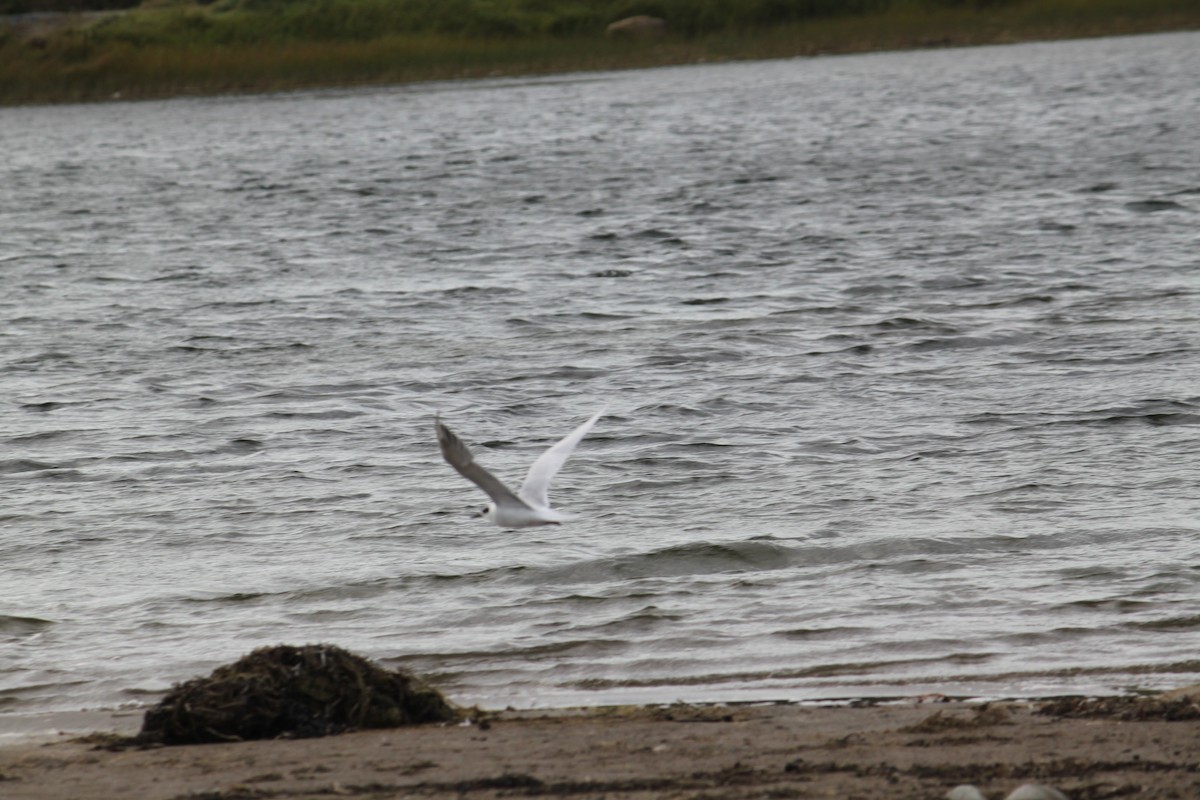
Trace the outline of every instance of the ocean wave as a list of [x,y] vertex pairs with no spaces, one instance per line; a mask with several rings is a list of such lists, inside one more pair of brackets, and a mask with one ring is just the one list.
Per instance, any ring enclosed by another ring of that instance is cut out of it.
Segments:
[[0,614],[0,635],[14,637],[26,636],[42,632],[55,625],[55,621],[32,617],[6,615]]

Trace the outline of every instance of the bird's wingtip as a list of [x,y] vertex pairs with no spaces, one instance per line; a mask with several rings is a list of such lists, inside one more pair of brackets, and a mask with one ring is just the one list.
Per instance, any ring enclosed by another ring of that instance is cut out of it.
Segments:
[[450,441],[452,437],[452,433],[440,420],[440,414],[435,414],[435,432],[440,446],[444,449]]

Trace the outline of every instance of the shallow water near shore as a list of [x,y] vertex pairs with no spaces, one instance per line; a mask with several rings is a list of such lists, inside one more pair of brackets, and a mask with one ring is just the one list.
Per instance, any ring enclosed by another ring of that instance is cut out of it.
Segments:
[[[5,390],[0,428],[0,717],[150,702],[167,687],[265,644],[329,642],[427,675],[455,701],[492,707],[920,694],[1042,695],[1174,686],[1200,680],[1200,531],[1195,462],[1200,448],[1200,138],[1198,33],[332,92],[0,110],[7,156],[0,169],[0,372]],[[440,460],[432,427],[437,412],[493,471],[515,484],[538,453],[604,404],[609,409],[558,478],[551,499],[582,519],[561,527],[506,532],[471,517],[485,498]]]

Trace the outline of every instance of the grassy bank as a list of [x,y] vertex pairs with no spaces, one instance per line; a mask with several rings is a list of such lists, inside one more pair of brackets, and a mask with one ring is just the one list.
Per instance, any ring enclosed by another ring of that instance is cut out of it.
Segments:
[[[1190,29],[1200,29],[1200,0],[846,0],[781,0],[737,3],[732,0],[664,0],[646,3],[527,0],[486,3],[475,0],[219,0],[206,6],[188,3],[99,12],[8,17],[0,26],[0,103],[11,104],[262,91],[504,75],[531,74],[935,46],[951,46]],[[613,39],[603,36],[605,24],[626,13],[657,12],[667,19],[669,33],[659,38]]]

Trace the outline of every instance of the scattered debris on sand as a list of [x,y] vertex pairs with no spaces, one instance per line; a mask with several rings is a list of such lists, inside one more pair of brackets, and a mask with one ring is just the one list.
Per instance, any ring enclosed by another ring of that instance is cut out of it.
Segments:
[[918,723],[901,729],[902,733],[933,733],[954,730],[967,730],[999,725],[1012,724],[1012,711],[1004,705],[985,703],[975,708],[973,715],[944,715],[940,709]]
[[1092,698],[1079,696],[1058,698],[1038,706],[1035,714],[1063,718],[1109,718],[1130,721],[1183,721],[1200,719],[1200,696],[1184,695],[1154,697],[1120,696]]

